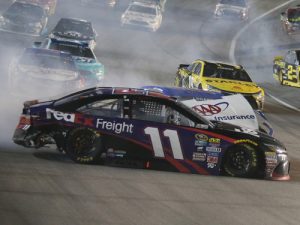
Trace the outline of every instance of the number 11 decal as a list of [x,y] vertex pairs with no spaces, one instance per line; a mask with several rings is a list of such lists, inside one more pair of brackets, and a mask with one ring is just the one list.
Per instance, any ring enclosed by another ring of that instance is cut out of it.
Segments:
[[[163,150],[162,142],[160,137],[158,128],[152,127],[147,127],[144,129],[145,133],[145,134],[149,135],[152,143],[152,145],[154,152],[155,157],[165,157],[165,154]],[[172,130],[166,129],[165,131],[164,129],[163,135],[168,138],[169,138],[170,143],[172,152],[175,159],[179,159],[183,160],[184,159],[177,131],[176,130]]]

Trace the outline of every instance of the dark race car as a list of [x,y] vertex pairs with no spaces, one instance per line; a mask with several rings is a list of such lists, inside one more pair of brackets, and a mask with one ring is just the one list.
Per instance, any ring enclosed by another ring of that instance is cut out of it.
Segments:
[[108,87],[87,89],[52,101],[40,102],[36,100],[25,102],[20,120],[13,137],[14,143],[28,147],[39,148],[50,143],[56,143],[57,147],[65,152],[73,161],[81,163],[100,163],[128,165],[141,168],[156,169],[211,175],[218,175],[225,174],[230,176],[251,177],[263,177],[268,179],[281,180],[289,179],[289,162],[285,147],[277,140],[265,134],[252,130],[220,122],[212,123],[172,97],[157,92],[144,89],[124,88],[112,88]]
[[0,31],[10,33],[32,36],[39,36],[45,31],[45,27],[47,23],[48,19],[46,11],[42,7],[38,5],[27,3],[15,1],[10,6],[0,17]]
[[280,18],[283,30],[288,34],[294,34],[299,33],[300,29],[300,5],[297,5],[297,6],[289,8],[284,12],[282,12]]
[[91,49],[94,49],[96,45],[96,36],[97,36],[96,32],[93,27],[91,22],[84,20],[80,19],[68,18],[61,18],[55,27],[51,32],[49,36],[50,38],[54,38],[58,40],[75,40],[80,42],[87,43]]

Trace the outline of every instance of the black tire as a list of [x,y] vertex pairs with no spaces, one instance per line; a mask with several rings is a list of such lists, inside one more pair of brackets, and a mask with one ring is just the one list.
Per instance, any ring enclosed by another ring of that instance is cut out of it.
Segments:
[[74,161],[78,163],[87,164],[101,163],[101,155],[103,151],[102,138],[100,134],[93,130],[88,128],[76,128],[69,132],[69,134],[66,143],[66,152],[69,157]]
[[278,77],[279,75],[279,81],[282,86],[283,84],[283,75],[281,70],[280,69],[279,73]]
[[201,82],[198,86],[198,89],[203,90]]
[[223,169],[225,174],[229,176],[238,177],[253,177],[258,175],[259,163],[259,158],[257,152],[253,146],[248,144],[237,144],[239,145],[235,145],[229,149],[228,150],[225,155],[223,163]]

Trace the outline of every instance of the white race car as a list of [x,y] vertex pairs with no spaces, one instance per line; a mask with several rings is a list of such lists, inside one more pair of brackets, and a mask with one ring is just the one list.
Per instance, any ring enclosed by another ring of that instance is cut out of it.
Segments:
[[216,18],[227,17],[234,17],[234,18],[238,17],[242,20],[247,20],[248,18],[249,11],[249,7],[247,3],[247,0],[220,0],[220,1],[216,6],[215,13],[214,13]]
[[121,24],[122,26],[126,25],[130,25],[142,27],[152,30],[154,33],[161,25],[162,19],[162,15],[161,6],[160,8],[159,4],[142,2],[135,2],[135,1],[130,3],[128,7],[121,17]]

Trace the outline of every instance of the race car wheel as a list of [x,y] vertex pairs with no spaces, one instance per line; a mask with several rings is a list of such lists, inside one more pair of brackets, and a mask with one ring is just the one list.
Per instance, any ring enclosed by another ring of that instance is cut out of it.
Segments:
[[252,177],[256,175],[258,171],[258,156],[257,152],[253,146],[248,144],[238,144],[229,149],[228,150],[225,155],[224,161],[223,164],[223,169],[226,175],[238,177]]
[[102,138],[100,134],[93,130],[88,128],[75,128],[74,130],[70,131],[70,132],[67,139],[66,146],[66,152],[69,157],[74,161],[80,163],[86,164],[101,163],[101,156],[103,149],[102,142]]

